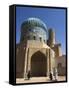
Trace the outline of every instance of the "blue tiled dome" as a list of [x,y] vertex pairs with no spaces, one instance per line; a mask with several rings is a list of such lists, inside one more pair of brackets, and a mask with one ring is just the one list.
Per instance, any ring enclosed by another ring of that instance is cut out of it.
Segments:
[[21,28],[21,40],[22,42],[25,38],[25,40],[31,39],[30,40],[36,39],[34,40],[42,40],[46,42],[47,30],[47,28],[44,22],[37,18],[28,18],[27,20],[22,23]]

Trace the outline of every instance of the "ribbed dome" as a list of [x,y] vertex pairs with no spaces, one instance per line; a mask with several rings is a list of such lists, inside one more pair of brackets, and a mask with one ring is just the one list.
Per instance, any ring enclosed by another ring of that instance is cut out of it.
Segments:
[[45,30],[47,30],[47,28],[44,22],[37,18],[29,18],[25,21],[24,22],[22,25],[22,27],[25,27],[25,24],[28,28],[29,26],[33,28],[34,27],[40,27],[44,29]]
[[22,23],[21,28],[21,40],[22,42],[25,38],[25,40],[31,39],[32,41],[35,37],[36,40],[40,40],[40,37],[42,41],[43,39],[46,43],[47,30],[47,28],[44,22],[37,18],[28,18],[27,20]]

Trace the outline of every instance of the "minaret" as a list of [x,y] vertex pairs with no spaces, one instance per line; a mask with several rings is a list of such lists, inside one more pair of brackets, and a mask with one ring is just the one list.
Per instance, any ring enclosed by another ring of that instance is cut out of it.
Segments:
[[48,44],[50,47],[54,47],[55,43],[55,34],[54,29],[51,28],[47,31],[49,31],[48,36]]
[[55,52],[55,57],[62,56],[61,45],[60,43],[56,44],[55,39],[55,30],[51,28],[47,31],[49,31],[48,36],[48,44]]

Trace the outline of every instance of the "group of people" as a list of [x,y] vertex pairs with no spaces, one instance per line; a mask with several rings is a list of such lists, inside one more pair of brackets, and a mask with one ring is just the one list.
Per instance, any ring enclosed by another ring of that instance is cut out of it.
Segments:
[[[57,72],[55,72],[54,77],[53,79],[53,75],[50,71],[49,77],[51,82],[52,81],[54,80],[57,81]],[[30,71],[28,71],[27,75],[28,81],[30,79],[31,75]]]
[[55,69],[54,67],[53,72],[54,73],[50,72],[49,77],[52,82],[52,80],[57,81],[58,79],[58,75],[56,67]]
[[49,76],[50,80],[50,81],[54,81],[52,80],[57,81],[57,76],[55,74],[54,77],[52,73],[51,72]]

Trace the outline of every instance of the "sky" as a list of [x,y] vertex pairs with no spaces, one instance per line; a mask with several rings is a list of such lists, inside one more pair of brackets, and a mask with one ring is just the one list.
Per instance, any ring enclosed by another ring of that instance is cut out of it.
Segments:
[[21,24],[26,20],[31,17],[39,18],[40,19],[46,24],[47,28],[47,29],[52,28],[54,28],[55,33],[56,35],[55,34],[56,38],[55,36],[56,40],[56,43],[61,43],[61,47],[63,55],[64,54],[66,54],[66,10],[65,9],[61,9],[57,8],[59,9],[53,8],[40,8],[26,7],[18,7],[17,5],[16,10],[16,43],[19,43],[20,41],[20,36],[21,28]]

